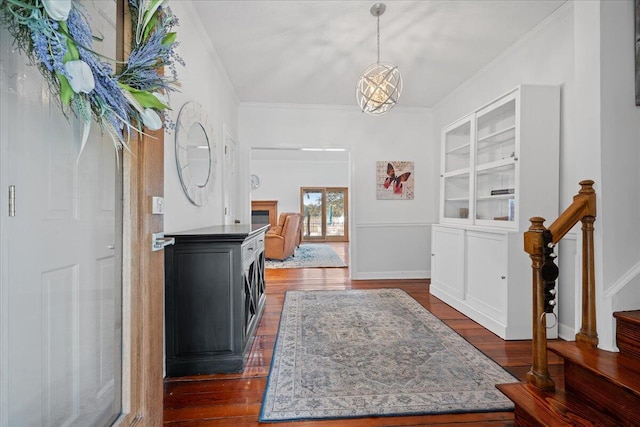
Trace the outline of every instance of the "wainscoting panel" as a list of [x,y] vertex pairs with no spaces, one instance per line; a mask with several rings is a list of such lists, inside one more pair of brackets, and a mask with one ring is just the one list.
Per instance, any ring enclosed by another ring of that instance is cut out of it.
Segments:
[[355,262],[352,267],[352,278],[360,280],[387,279],[406,279],[429,278],[431,274],[431,229],[432,223],[362,223],[355,226],[357,237],[353,246],[351,255]]

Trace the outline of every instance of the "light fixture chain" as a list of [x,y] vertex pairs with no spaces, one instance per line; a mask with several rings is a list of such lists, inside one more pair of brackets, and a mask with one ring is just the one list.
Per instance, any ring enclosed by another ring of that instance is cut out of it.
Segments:
[[380,19],[380,15],[378,13],[377,18],[377,63],[380,63],[380,27],[379,23]]

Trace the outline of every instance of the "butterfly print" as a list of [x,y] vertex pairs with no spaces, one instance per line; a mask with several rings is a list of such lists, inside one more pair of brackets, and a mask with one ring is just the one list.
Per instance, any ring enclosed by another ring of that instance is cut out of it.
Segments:
[[396,194],[402,194],[403,182],[406,182],[411,174],[411,172],[406,172],[396,177],[394,168],[391,163],[388,163],[387,168],[387,177],[384,182],[384,187],[389,188],[393,183],[393,192]]

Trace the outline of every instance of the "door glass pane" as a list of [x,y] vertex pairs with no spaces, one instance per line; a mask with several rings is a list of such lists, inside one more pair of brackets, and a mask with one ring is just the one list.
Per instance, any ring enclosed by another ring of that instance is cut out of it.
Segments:
[[461,170],[470,168],[471,124],[469,120],[461,125],[449,131],[445,135],[444,171],[444,173]]
[[327,190],[326,195],[326,236],[337,237],[346,235],[344,226],[345,222],[345,194],[344,190]]
[[445,218],[452,218],[467,219],[469,216],[469,210],[470,206],[469,201],[469,173],[463,173],[463,174],[446,177],[444,179],[444,210],[443,214]]
[[303,193],[303,235],[305,238],[314,237],[323,238],[322,221],[322,190],[304,190]]

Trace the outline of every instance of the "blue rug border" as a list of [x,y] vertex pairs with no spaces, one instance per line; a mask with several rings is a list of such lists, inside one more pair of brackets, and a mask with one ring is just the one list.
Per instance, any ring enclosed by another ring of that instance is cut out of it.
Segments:
[[[455,410],[443,412],[412,412],[392,414],[372,414],[353,416],[321,417],[308,418],[304,417],[273,420],[264,420],[264,415],[266,395],[271,381],[271,374],[275,358],[275,352],[280,336],[280,328],[283,318],[281,312],[273,352],[261,405],[258,421],[261,423],[275,423],[313,421],[322,421],[344,419],[375,418],[384,418],[413,416],[444,415],[468,413],[485,413],[514,412],[515,408],[480,410],[472,412],[464,410]],[[474,345],[430,311],[405,290],[397,287],[380,287],[382,288],[362,289],[319,290],[321,289],[309,290],[289,290],[285,292],[285,296],[283,300],[283,308],[286,301],[288,292],[331,292],[340,291],[392,289],[398,290],[406,294],[427,311],[436,317],[436,319],[449,328],[460,337],[487,357],[492,360],[494,360]],[[518,378],[497,362],[494,361],[502,370],[514,378],[517,382],[521,382]]]
[[[266,263],[269,262],[273,263],[280,262],[284,263],[285,262],[295,255],[295,250],[293,255],[282,260],[266,258],[265,256],[265,269],[275,270],[280,269],[289,269],[293,270],[307,268],[347,268],[350,266],[344,260],[335,250],[336,249],[331,248],[337,257],[341,260],[344,265],[328,266],[313,266],[291,267],[283,268],[273,267],[269,267]],[[298,250],[301,246],[310,245],[322,245],[327,244],[322,242],[312,242],[306,241],[296,248]]]

